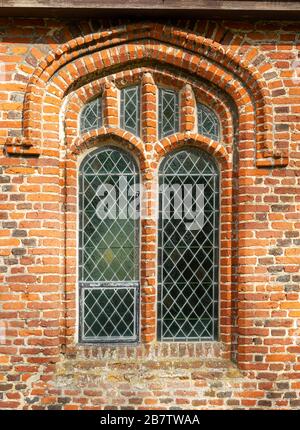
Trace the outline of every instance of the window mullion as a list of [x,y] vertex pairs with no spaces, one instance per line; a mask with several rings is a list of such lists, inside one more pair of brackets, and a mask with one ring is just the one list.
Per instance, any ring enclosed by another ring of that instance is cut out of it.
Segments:
[[106,127],[111,127],[113,128],[118,127],[119,122],[118,107],[118,90],[112,82],[107,82],[104,89],[103,94],[103,125]]
[[190,84],[186,84],[182,89],[180,93],[180,130],[182,133],[189,132],[194,132],[196,129],[196,103],[194,93],[192,88]]
[[157,126],[158,114],[157,116],[158,94],[158,90],[152,75],[149,71],[143,74],[141,85],[141,107],[142,139],[146,144],[156,142],[158,139]]

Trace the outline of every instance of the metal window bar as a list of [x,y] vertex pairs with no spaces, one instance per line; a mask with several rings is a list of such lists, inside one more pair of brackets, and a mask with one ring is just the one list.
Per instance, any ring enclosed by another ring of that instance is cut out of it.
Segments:
[[[139,191],[139,174],[137,165],[130,155],[124,151],[114,147],[105,147],[94,151],[87,155],[80,168],[79,181],[79,253],[80,325],[79,333],[81,342],[137,342],[139,334],[138,326],[139,316]],[[103,211],[109,210],[109,205],[116,210],[103,215]]]
[[139,86],[132,86],[121,89],[121,93],[120,114],[120,127],[132,133],[138,137],[140,133],[140,90]]
[[[217,338],[218,332],[218,250],[219,244],[218,231],[219,209],[219,180],[218,169],[213,160],[209,155],[201,151],[190,149],[175,152],[166,158],[161,166],[159,174],[160,193],[159,210],[158,277],[158,339],[165,341],[188,341],[213,340]],[[174,217],[179,212],[175,205],[175,201],[180,202],[178,195],[187,187],[188,193],[193,193],[192,199],[194,207],[196,198],[194,190],[196,185],[201,186],[204,193],[204,218],[202,228],[191,230],[187,228],[187,219],[181,206],[182,217]],[[173,193],[166,192],[168,186],[172,187]],[[166,213],[166,207],[171,208],[169,213]]]
[[102,125],[102,98],[98,97],[85,105],[81,113],[80,118],[80,130],[81,134],[83,134],[94,129],[99,129]]
[[168,89],[163,88],[159,88],[159,104],[158,108],[159,112],[158,125],[159,139],[175,133],[179,131],[179,97],[178,92]]
[[220,126],[218,118],[214,111],[202,104],[198,102],[197,107],[198,132],[216,141],[220,139]]

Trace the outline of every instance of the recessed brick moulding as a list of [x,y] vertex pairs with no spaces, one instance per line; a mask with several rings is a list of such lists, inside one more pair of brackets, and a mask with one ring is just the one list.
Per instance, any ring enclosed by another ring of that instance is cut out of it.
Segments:
[[[97,19],[70,22],[66,19],[2,18],[0,24],[2,34],[0,81],[1,206],[0,217],[0,409],[107,409],[116,408],[163,409],[300,408],[300,309],[299,292],[300,244],[299,117],[300,107],[298,49],[299,22],[254,22],[174,21],[167,25],[157,22],[108,23]],[[143,189],[140,202],[144,212],[140,224],[138,342],[117,344],[80,342],[79,276],[80,256],[79,218],[80,166],[88,153],[108,145],[123,150],[135,159]],[[216,278],[218,282],[217,314],[218,326],[213,340],[166,342],[157,335],[159,291],[158,270],[159,225],[157,215],[159,173],[165,159],[176,150],[191,148],[215,161],[219,173],[220,207]],[[173,100],[175,116],[168,123],[169,131],[162,126],[162,93]],[[134,121],[121,110],[126,96],[134,98]],[[83,122],[83,112],[90,112]]]

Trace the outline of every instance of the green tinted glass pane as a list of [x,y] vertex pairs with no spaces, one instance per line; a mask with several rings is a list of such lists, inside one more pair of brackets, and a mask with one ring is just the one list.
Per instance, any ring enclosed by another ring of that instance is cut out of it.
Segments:
[[139,86],[134,86],[132,87],[128,87],[121,90],[120,116],[121,128],[127,130],[137,136],[139,135],[140,125],[140,95]]
[[106,148],[91,153],[86,159],[81,169],[80,180],[80,250],[81,254],[80,275],[80,280],[89,282],[112,281],[138,281],[138,240],[139,177],[135,163],[129,155],[124,152],[114,148]]
[[165,159],[161,166],[159,174],[160,195],[159,208],[158,296],[158,338],[165,341],[213,339],[217,336],[218,278],[218,218],[219,180],[218,169],[212,157],[202,151],[187,149],[173,153]]
[[172,90],[160,88],[159,91],[159,139],[164,137],[175,133],[179,131],[179,100],[178,93]]
[[191,151],[178,151],[174,157],[169,157],[166,161],[164,167],[164,174],[174,174],[174,172],[178,175],[193,175],[191,174],[199,175],[199,178],[207,174],[209,176],[215,174],[215,164],[211,164],[211,159],[205,152],[200,158],[197,152]]
[[138,338],[138,317],[139,309],[137,305],[139,290],[139,176],[137,167],[131,156],[125,152],[113,147],[107,147],[93,151],[87,155],[81,166],[79,178],[79,202],[80,210],[79,223],[80,227],[79,236],[79,281],[81,294],[80,307],[80,339],[85,342],[135,342]]
[[85,288],[82,293],[83,307],[83,313],[82,317],[83,321],[82,329],[83,331],[82,336],[86,341],[104,340],[108,338],[111,340],[115,340],[135,338],[136,334],[136,289],[132,288],[116,288],[111,287],[107,288]]
[[215,113],[211,109],[200,103],[197,104],[198,127],[198,132],[214,140],[219,140],[220,136],[220,127],[218,118]]
[[98,98],[91,101],[85,105],[81,113],[80,118],[80,130],[82,134],[87,132],[91,130],[100,128],[102,125],[102,98]]

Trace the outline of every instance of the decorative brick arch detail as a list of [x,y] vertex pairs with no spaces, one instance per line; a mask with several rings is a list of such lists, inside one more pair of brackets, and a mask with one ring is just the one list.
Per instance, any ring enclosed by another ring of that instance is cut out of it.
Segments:
[[[55,124],[59,122],[59,115],[60,111],[56,100],[52,95],[58,96],[62,99],[72,85],[74,81],[87,76],[87,67],[84,61],[88,61],[90,65],[90,75],[103,67],[102,57],[106,58],[107,62],[106,67],[108,75],[111,67],[118,62],[123,50],[131,52],[131,60],[126,59],[123,66],[127,67],[131,62],[145,57],[159,60],[161,44],[152,44],[149,42],[146,46],[136,45],[128,45],[117,48],[109,52],[95,53],[87,59],[86,57],[80,59],[69,65],[67,70],[62,70],[50,83],[44,99],[45,109],[42,118],[47,127],[43,130],[35,132],[32,125],[32,142],[41,140],[40,135],[45,142],[49,137],[52,141],[55,135],[53,131]],[[249,94],[238,81],[233,81],[232,75],[226,75],[224,71],[220,70],[218,75],[215,66],[205,61],[200,63],[198,57],[193,57],[199,77],[206,77],[209,81],[209,76],[222,76],[219,86],[224,91],[228,91],[233,101],[235,102],[239,112],[239,122],[240,144],[245,140],[252,142],[252,146],[255,139],[255,135],[254,131],[255,125],[254,121],[255,117],[252,102]],[[168,58],[168,62],[162,62],[163,66],[170,64],[174,67],[178,66],[178,52],[173,50],[173,48],[169,48]],[[190,63],[183,63],[179,69],[190,73]],[[259,141],[257,145],[257,153],[262,158],[262,154],[259,153],[263,148]],[[53,124],[47,124],[49,116]],[[53,106],[48,106],[49,101]],[[91,63],[93,63],[93,69],[91,69]],[[246,105],[246,113],[243,113]],[[231,81],[235,83],[230,86]],[[56,120],[52,119],[56,116]],[[50,130],[48,133],[48,126]]]
[[[204,78],[221,89],[223,93],[228,93],[228,96],[235,105],[238,111],[239,121],[240,143],[244,140],[255,141],[255,116],[252,101],[250,96],[239,81],[237,81],[230,75],[205,60],[201,61],[195,56],[189,61],[182,60],[182,64],[179,66],[178,51],[169,46],[168,58],[163,60],[160,56],[163,45],[149,42],[144,45],[125,45],[111,50],[93,54],[89,57],[88,61],[93,64],[93,69],[90,68],[90,73],[92,77],[95,72],[103,67],[102,57],[106,58],[106,74],[109,75],[109,71],[116,63],[121,67],[120,62],[123,58],[124,62],[123,66],[128,67],[132,62],[141,61],[142,58],[152,59],[159,62],[162,67],[170,66],[177,67],[179,71],[190,73],[191,69],[201,78]],[[57,86],[60,85],[61,98],[73,84],[69,76],[75,81],[86,77],[85,57],[77,60],[69,66],[68,70],[62,70],[55,78],[55,83],[49,83],[48,93],[57,90]],[[257,143],[257,150],[258,156],[262,157],[261,151],[265,149],[259,140]],[[132,56],[129,60],[121,56],[124,50]],[[213,82],[212,75],[217,81]],[[194,63],[194,68],[190,66]],[[177,74],[173,72],[173,77]],[[66,83],[69,78],[68,85]],[[52,117],[54,112],[51,112]]]
[[[10,138],[7,142],[7,150],[8,154],[21,153],[39,154],[40,140],[46,140],[42,133],[42,107],[45,101],[56,104],[59,111],[59,103],[56,98],[61,100],[76,80],[100,70],[109,73],[109,69],[117,64],[121,67],[133,61],[149,59],[175,66],[206,79],[230,94],[234,101],[242,108],[246,100],[253,105],[252,115],[256,115],[256,122],[257,164],[265,166],[283,165],[287,164],[287,156],[274,151],[273,144],[272,121],[273,117],[272,108],[269,104],[269,91],[260,71],[251,64],[249,59],[242,59],[230,50],[225,51],[222,45],[208,38],[173,27],[160,24],[147,23],[130,25],[107,32],[92,34],[72,40],[51,53],[38,65],[28,84],[24,105],[23,138]],[[251,97],[247,93],[245,87],[249,89]]]
[[227,151],[221,143],[208,138],[207,137],[197,133],[177,133],[170,136],[164,138],[158,142],[156,144],[154,148],[156,157],[156,161],[158,162],[169,153],[175,150],[186,146],[186,145],[199,147],[197,148],[204,150],[216,158],[223,169],[227,169],[231,168],[231,165]]
[[[126,86],[141,84],[144,73],[150,72],[156,84],[168,84],[172,81],[172,85],[180,91],[187,83],[192,86],[196,99],[200,102],[205,104],[213,109],[219,118],[221,126],[222,134],[221,140],[228,152],[232,152],[232,146],[234,138],[234,128],[233,124],[232,111],[228,105],[228,100],[223,97],[224,93],[219,93],[212,87],[203,83],[190,81],[185,78],[175,75],[167,70],[157,70],[153,68],[144,68],[142,67],[119,72],[109,77],[119,89]],[[109,80],[105,77],[90,82],[71,93],[65,106],[65,116],[64,120],[65,140],[67,147],[72,146],[75,141],[80,135],[79,123],[81,111],[85,104],[96,97],[100,97],[103,93],[105,85]]]
[[72,154],[77,155],[94,146],[98,143],[107,142],[110,138],[114,142],[119,142],[124,146],[138,158],[140,163],[140,168],[143,172],[149,167],[149,163],[146,159],[143,142],[140,139],[129,132],[118,128],[101,127],[100,129],[92,130],[86,133],[82,136],[74,139],[72,144],[69,149]]

